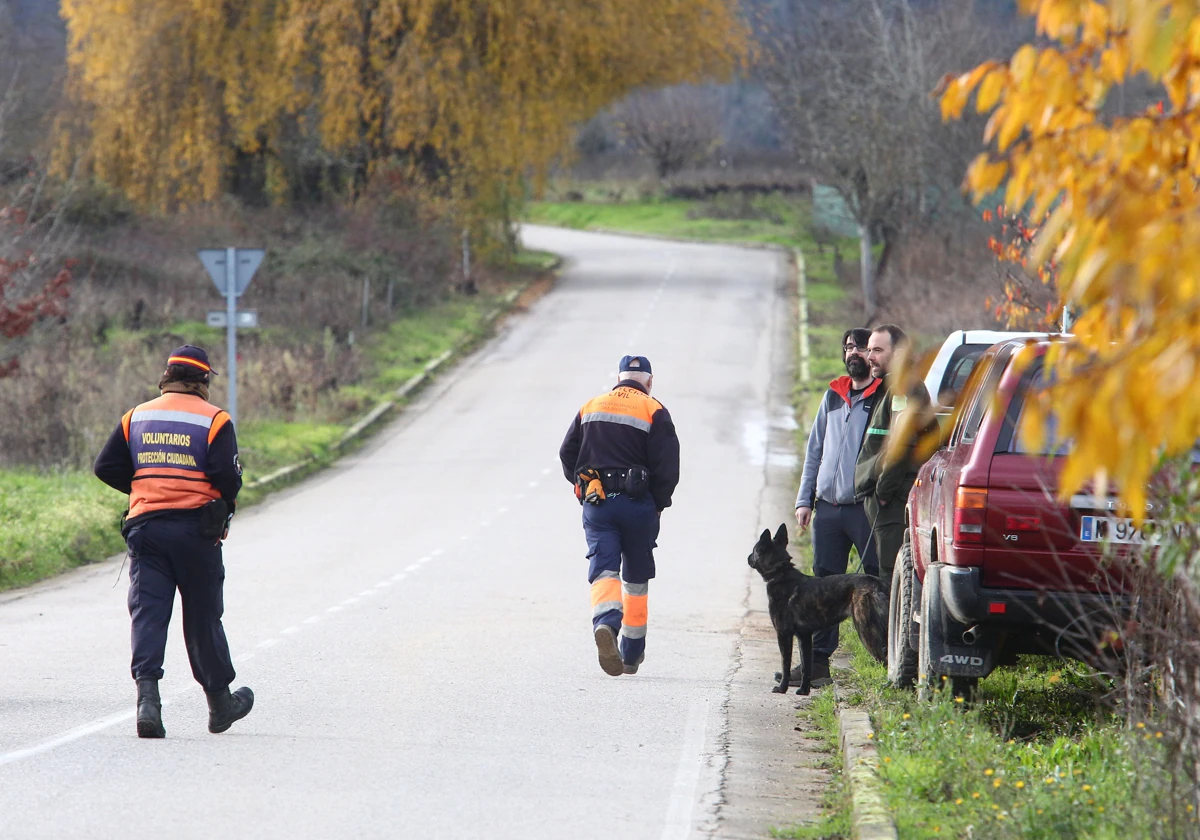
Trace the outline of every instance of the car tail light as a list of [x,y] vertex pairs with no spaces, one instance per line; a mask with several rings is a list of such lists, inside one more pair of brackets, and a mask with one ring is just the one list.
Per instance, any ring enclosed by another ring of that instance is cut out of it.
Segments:
[[953,526],[953,539],[956,544],[982,544],[984,540],[984,528],[986,516],[987,489],[960,487],[956,490]]

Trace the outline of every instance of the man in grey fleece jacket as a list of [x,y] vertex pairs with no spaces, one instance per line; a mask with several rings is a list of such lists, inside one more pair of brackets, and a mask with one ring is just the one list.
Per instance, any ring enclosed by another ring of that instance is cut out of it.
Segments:
[[[872,529],[862,502],[855,500],[854,470],[880,382],[872,377],[866,356],[870,330],[858,328],[846,331],[842,343],[844,363],[848,374],[833,380],[821,403],[809,434],[801,482],[796,501],[796,518],[802,533],[812,524],[814,555],[814,573],[817,577],[846,573],[851,545],[857,549],[865,573],[878,575],[875,547],[871,538]],[[813,645],[814,665],[813,680],[829,680],[828,661],[838,644],[838,629],[833,627],[814,634]]]

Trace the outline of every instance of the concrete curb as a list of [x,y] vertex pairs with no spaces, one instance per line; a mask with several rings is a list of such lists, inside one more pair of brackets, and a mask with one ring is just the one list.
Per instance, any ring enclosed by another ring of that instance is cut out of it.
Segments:
[[[838,708],[839,742],[843,754],[845,783],[851,802],[851,834],[857,840],[897,840],[898,832],[890,809],[887,805],[879,772],[879,762],[874,739],[875,734],[868,713],[860,709],[847,708],[844,703],[845,689],[835,681],[832,687]],[[849,658],[842,652],[833,664],[844,669],[849,667]]]
[[[330,455],[334,456],[348,445],[361,439],[383,419],[402,407],[401,403],[430,381],[437,371],[475,346],[487,333],[501,316],[510,310],[518,297],[537,280],[532,280],[507,292],[494,307],[486,312],[472,331],[425,365],[421,371],[411,377],[392,393],[392,398],[381,402],[347,428],[341,437],[330,446]],[[328,457],[309,456],[301,461],[281,468],[246,484],[247,489],[264,489],[293,480],[321,466]],[[546,268],[544,272],[557,272],[562,266],[561,258]]]
[[841,709],[839,713],[840,742],[844,758],[844,771],[851,802],[852,836],[858,840],[897,840],[898,832],[882,791],[882,782],[878,774],[879,761],[873,740],[874,732],[866,711],[854,709]]

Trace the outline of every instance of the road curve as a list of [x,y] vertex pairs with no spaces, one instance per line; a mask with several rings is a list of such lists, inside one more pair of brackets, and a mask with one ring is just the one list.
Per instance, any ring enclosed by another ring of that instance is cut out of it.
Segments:
[[[569,258],[552,292],[506,321],[493,341],[435,382],[396,422],[338,465],[238,516],[226,549],[226,625],[241,683],[254,687],[258,702],[251,716],[220,736],[207,734],[203,695],[189,671],[176,614],[162,686],[167,739],[149,742],[135,738],[124,586],[112,561],[0,599],[0,838],[114,838],[146,833],[177,838],[487,837],[492,838],[676,838],[723,835],[733,790],[753,790],[754,763],[780,759],[734,748],[741,720],[766,716],[790,733],[790,706],[766,692],[767,673],[753,674],[763,709],[738,708],[746,612],[762,588],[744,562],[759,529],[777,525],[790,511],[789,313],[786,263],[776,252],[526,228],[525,242]],[[608,678],[595,662],[579,509],[557,463],[557,447],[579,404],[610,385],[619,356],[645,353],[655,366],[655,392],[674,415],[682,445],[682,481],[659,538],[646,660],[637,676]],[[765,832],[779,809],[740,823]]]

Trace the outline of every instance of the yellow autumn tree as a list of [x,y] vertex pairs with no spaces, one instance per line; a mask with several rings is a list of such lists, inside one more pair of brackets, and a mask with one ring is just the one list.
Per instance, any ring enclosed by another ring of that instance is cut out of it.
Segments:
[[[1144,511],[1145,488],[1162,455],[1186,453],[1200,437],[1200,38],[1200,2],[1172,0],[1020,0],[1024,12],[1035,15],[1043,44],[1022,46],[1008,62],[989,62],[945,83],[941,103],[945,118],[958,118],[973,94],[978,112],[990,114],[984,137],[990,148],[972,164],[966,180],[977,200],[1001,187],[1008,208],[1026,208],[1031,219],[1046,217],[1028,257],[1035,265],[1053,259],[1059,296],[1079,310],[1074,339],[1052,354],[1053,384],[1040,396],[1039,409],[1057,415],[1060,435],[1075,442],[1062,479],[1062,493],[1070,493],[1088,480],[1115,481],[1134,516]],[[1107,118],[1104,105],[1110,92],[1141,74],[1162,86],[1165,100],[1143,113]]]
[[79,155],[96,176],[142,203],[164,207],[212,199],[224,190],[238,155],[265,159],[272,185],[279,192],[290,148],[305,142],[347,163],[364,179],[382,162],[432,159],[463,191],[481,193],[530,171],[541,172],[566,149],[576,124],[634,88],[729,75],[746,46],[734,0],[380,0],[108,0],[62,0],[69,37],[69,90],[78,111],[60,130],[57,159],[62,167]]

